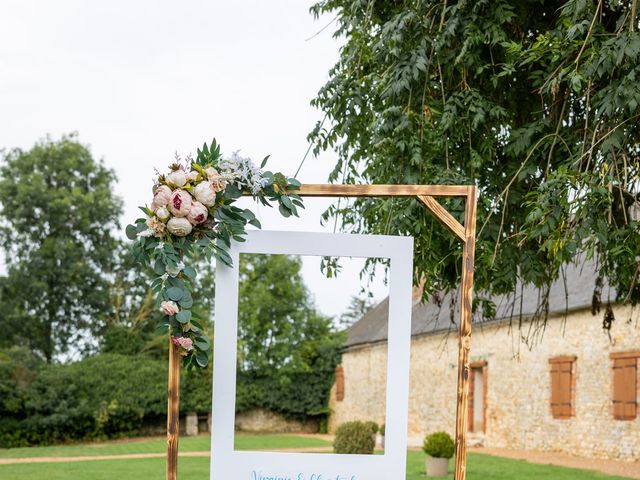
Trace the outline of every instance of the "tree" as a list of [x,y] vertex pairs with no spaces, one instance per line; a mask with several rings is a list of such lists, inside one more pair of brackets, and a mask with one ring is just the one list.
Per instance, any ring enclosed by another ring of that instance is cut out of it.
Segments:
[[288,370],[295,371],[305,367],[307,348],[313,349],[314,342],[332,336],[333,331],[331,319],[320,314],[315,309],[309,298],[309,293],[300,274],[301,262],[299,258],[282,255],[263,255],[253,254],[242,256],[240,267],[239,302],[238,322],[239,326],[239,365],[241,370],[262,374],[271,374],[275,371],[283,373]]
[[333,380],[343,336],[334,330],[331,318],[321,315],[313,305],[300,273],[301,259],[284,255],[266,255],[252,254],[240,256],[240,273],[238,323],[238,383],[236,409],[240,411],[259,406],[293,416],[317,415],[326,413],[328,396]]
[[3,285],[3,298],[8,304],[2,313],[3,335],[3,343],[24,343],[51,363],[54,355],[72,350],[76,353],[91,344],[91,334],[99,329],[98,320],[108,309],[108,276],[114,262],[114,252],[119,245],[113,236],[122,210],[122,202],[113,192],[116,179],[114,172],[92,158],[90,151],[72,135],[54,141],[48,138],[27,151],[16,149],[4,153],[0,169],[0,198],[1,244],[4,249],[8,273]]
[[374,304],[369,296],[361,297],[355,296],[352,296],[345,312],[340,315],[339,320],[340,327],[348,328],[363,317],[374,305]]
[[[429,0],[420,2],[321,0],[312,7],[313,14],[329,13],[337,17],[336,36],[344,39],[337,64],[330,70],[330,77],[313,102],[327,117],[309,134],[317,152],[335,149],[338,159],[329,181],[351,183],[477,184],[480,191],[475,275],[476,289],[485,293],[513,293],[519,281],[541,287],[540,317],[546,317],[550,284],[561,276],[563,265],[579,256],[595,259],[600,278],[594,287],[594,306],[600,302],[602,280],[606,277],[623,301],[637,302],[640,298],[639,273],[640,235],[638,205],[640,186],[639,140],[640,100],[640,39],[636,1],[495,1]],[[461,247],[414,199],[377,200],[362,198],[343,206],[333,205],[324,216],[340,218],[344,230],[414,235],[416,278],[426,277],[425,294],[455,288],[459,278]],[[443,203],[461,221],[462,203],[454,198]],[[489,301],[480,299],[483,315],[492,316],[496,308]]]

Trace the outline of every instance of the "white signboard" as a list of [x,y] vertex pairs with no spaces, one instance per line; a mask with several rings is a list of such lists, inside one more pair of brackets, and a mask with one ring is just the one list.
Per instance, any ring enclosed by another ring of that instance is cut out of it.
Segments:
[[[411,320],[411,303],[413,238],[408,237],[267,231],[249,231],[246,242],[233,244],[230,252],[234,267],[230,268],[218,261],[216,279],[212,425],[211,480],[405,480]],[[387,366],[385,451],[383,455],[351,455],[316,453],[289,453],[234,450],[234,433],[236,384],[239,253],[278,254],[342,257],[384,258],[390,259],[389,283],[388,362]]]

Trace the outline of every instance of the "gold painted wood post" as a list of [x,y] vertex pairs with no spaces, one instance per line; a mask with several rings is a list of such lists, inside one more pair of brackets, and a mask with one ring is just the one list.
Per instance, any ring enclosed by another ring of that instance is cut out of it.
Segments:
[[476,186],[469,186],[465,207],[465,239],[463,244],[461,302],[459,337],[458,382],[456,421],[456,448],[454,476],[455,480],[466,480],[466,439],[468,427],[468,407],[467,409],[469,386],[469,357],[471,342],[471,331],[475,242],[476,206]]
[[166,475],[166,480],[177,480],[178,449],[179,433],[179,405],[180,383],[180,369],[181,357],[178,350],[178,347],[174,345],[170,336],[169,341],[169,361],[168,384],[168,403],[167,426],[167,452]]
[[[458,238],[463,241],[463,253],[458,366],[456,418],[456,437],[455,480],[466,480],[466,438],[468,422],[469,360],[471,333],[473,286],[476,215],[476,200],[477,190],[475,186],[457,185],[398,185],[304,184],[295,193],[303,197],[416,197],[444,225]],[[170,338],[167,434],[167,459],[166,480],[177,480],[178,439],[179,435],[179,405],[180,355]],[[461,225],[434,197],[462,197],[466,199],[464,225]]]

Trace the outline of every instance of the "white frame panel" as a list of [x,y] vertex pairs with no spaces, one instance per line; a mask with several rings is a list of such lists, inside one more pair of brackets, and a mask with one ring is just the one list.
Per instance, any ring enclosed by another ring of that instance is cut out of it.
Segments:
[[[247,233],[246,242],[233,242],[230,252],[234,267],[217,262],[216,279],[212,421],[211,463],[210,479],[217,480],[405,480],[406,472],[407,425],[408,405],[411,320],[411,297],[413,258],[413,237],[269,231],[252,230]],[[390,258],[389,279],[388,356],[387,370],[385,451],[383,455],[352,455],[242,451],[234,451],[234,437],[236,382],[239,261],[240,253],[283,254],[314,256],[377,258]]]

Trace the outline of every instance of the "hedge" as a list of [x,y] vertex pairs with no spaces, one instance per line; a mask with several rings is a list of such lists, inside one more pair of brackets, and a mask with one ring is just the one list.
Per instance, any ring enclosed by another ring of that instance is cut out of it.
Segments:
[[[100,439],[136,435],[145,423],[161,422],[166,414],[167,395],[166,391],[167,367],[165,360],[116,354],[100,354],[75,363],[44,365],[29,371],[30,381],[18,381],[18,373],[25,370],[20,359],[4,353],[0,359],[0,447],[9,447],[62,442],[84,439]],[[211,403],[211,373],[206,371],[196,375],[183,373],[181,407],[182,412],[192,411],[209,412]]]
[[[166,413],[167,360],[163,359],[108,353],[99,354],[74,363],[44,365],[26,351],[13,349],[0,351],[0,448],[83,440],[113,438],[137,435],[145,424],[163,423]],[[291,418],[325,417],[337,354],[336,349],[330,348],[319,358],[312,371],[292,373],[287,376],[261,377],[238,374],[236,412],[258,407],[270,409]],[[183,414],[193,411],[203,414],[211,411],[212,372],[210,367],[203,371],[182,372],[180,409]]]

